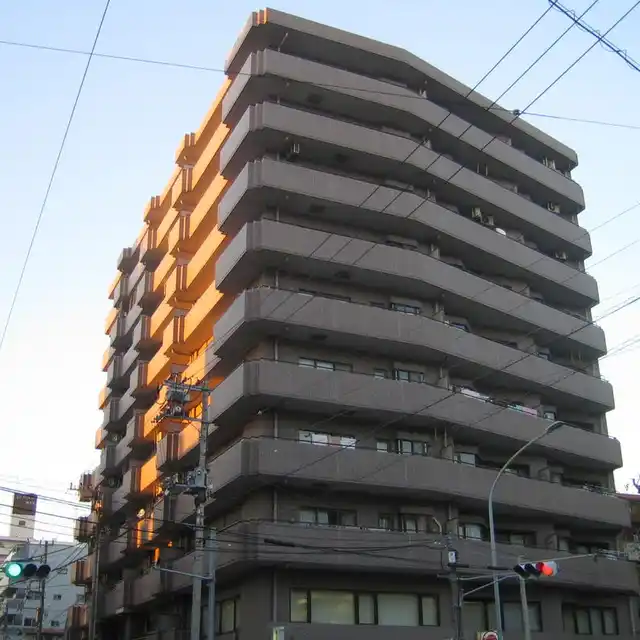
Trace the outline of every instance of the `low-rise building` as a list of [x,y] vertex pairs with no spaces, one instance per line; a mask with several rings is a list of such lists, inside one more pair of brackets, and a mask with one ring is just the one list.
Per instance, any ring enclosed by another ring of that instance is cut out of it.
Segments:
[[64,634],[68,608],[84,601],[84,590],[71,583],[71,562],[87,554],[84,545],[71,545],[67,543],[48,543],[37,541],[26,541],[15,545],[10,553],[5,557],[4,563],[21,560],[28,560],[36,564],[47,564],[52,568],[43,585],[39,578],[12,578],[0,573],[0,640],[12,640],[16,637],[25,640],[37,637],[38,610],[41,605],[41,590],[44,586],[43,640],[58,638]]

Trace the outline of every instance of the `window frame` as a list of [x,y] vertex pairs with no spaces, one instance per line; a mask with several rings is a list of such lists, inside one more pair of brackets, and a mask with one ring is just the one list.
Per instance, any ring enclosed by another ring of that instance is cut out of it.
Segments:
[[[412,625],[406,625],[407,628],[440,627],[441,623],[440,600],[438,594],[426,593],[402,592],[384,592],[341,589],[311,589],[291,588],[289,595],[289,621],[293,624],[339,624],[341,623],[312,622],[312,592],[323,592],[348,593],[353,595],[354,617],[354,625],[341,625],[345,626],[370,626],[401,627],[405,625],[380,625],[379,620],[379,596],[394,595],[411,597],[415,598],[418,616],[418,623],[416,627]],[[305,609],[305,622],[293,619],[293,604],[296,594],[304,595]],[[361,605],[360,598],[372,598],[373,622],[361,622],[360,609]],[[428,599],[432,604],[436,617],[435,624],[425,623],[425,607],[424,602]]]
[[[303,524],[309,526],[332,527],[358,527],[358,514],[357,510],[323,507],[309,507],[306,506],[298,508],[298,524]],[[310,522],[299,519],[300,514],[305,511],[315,514],[314,515],[314,522]],[[321,522],[318,519],[318,514],[322,512],[327,513],[327,523]],[[353,517],[353,524],[344,524],[342,517],[346,515]],[[329,522],[331,513],[340,517],[337,519],[342,521],[335,523]]]
[[[524,627],[524,621],[522,617],[521,601],[510,600],[501,602],[501,621],[505,632],[507,631],[515,633],[522,632]],[[537,601],[528,601],[529,617],[532,632],[537,633],[544,631],[544,627],[541,602]],[[483,617],[482,626],[488,630],[493,623],[494,611],[494,605],[493,601],[484,599],[469,599],[467,602],[482,606],[482,613]],[[505,622],[505,613],[504,609],[506,605],[513,605],[517,606],[520,612],[520,620],[522,625],[520,629],[506,629]],[[533,608],[536,612],[535,616],[530,615]],[[537,625],[531,624],[534,619],[537,621]],[[465,622],[463,616],[463,627]]]
[[[237,632],[239,628],[238,619],[238,615],[239,595],[231,598],[227,598],[215,602],[215,619],[216,633],[220,635],[229,634]],[[223,609],[224,605],[228,605],[233,604],[233,619],[232,628],[228,630],[223,630]]]
[[[562,615],[564,631],[575,635],[584,636],[593,636],[597,635],[608,636],[617,636],[620,632],[620,627],[617,607],[580,605],[573,603],[563,603],[562,608]],[[577,614],[586,614],[586,619],[588,622],[589,631],[585,633],[578,630],[578,621]],[[608,632],[605,629],[605,613],[613,613],[614,632]],[[600,619],[600,630],[594,632],[592,615],[598,615]],[[573,629],[566,629],[567,615],[571,615],[572,625]]]

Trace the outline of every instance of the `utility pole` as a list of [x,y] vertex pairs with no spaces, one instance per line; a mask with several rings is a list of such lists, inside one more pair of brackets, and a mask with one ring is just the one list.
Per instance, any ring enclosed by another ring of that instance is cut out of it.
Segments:
[[[46,582],[47,577],[43,577],[40,581],[40,601],[37,618],[37,640],[42,640],[44,613],[45,600]],[[44,540],[44,545],[43,564],[47,565],[48,557],[48,541]]]
[[452,537],[449,533],[446,537],[447,555],[447,564],[449,569],[448,576],[451,591],[452,613],[452,621],[454,633],[454,640],[462,640],[462,615],[463,595],[459,583],[458,569],[462,567],[467,567],[470,565],[461,565],[458,561],[458,552],[453,547]]
[[[194,494],[196,510],[196,528],[195,535],[196,555],[197,564],[195,572],[205,575],[205,548],[204,505],[206,498],[206,493],[199,492]],[[206,454],[208,429],[206,419],[208,411],[208,403],[209,395],[208,390],[202,393],[202,420],[200,424],[199,441],[199,455],[198,466],[195,471],[196,478],[201,477],[206,492]],[[202,580],[194,577],[192,593],[191,628],[191,640],[200,640],[202,604]]]
[[96,635],[98,614],[97,610],[98,606],[99,570],[99,560],[101,541],[101,525],[98,513],[95,530],[94,543],[94,548],[91,587],[90,619],[89,630],[89,640],[96,640]]
[[210,527],[208,538],[209,547],[208,551],[209,565],[208,599],[207,604],[207,640],[215,640],[216,622],[215,618],[216,596],[216,547],[217,543],[215,530]]
[[522,615],[524,632],[524,640],[531,640],[531,632],[528,603],[526,591],[526,583],[525,578],[519,577],[519,581],[521,604]]
[[[200,422],[198,466],[192,471],[188,472],[185,480],[174,475],[164,483],[166,494],[175,493],[187,493],[194,496],[196,510],[195,537],[195,570],[193,575],[190,640],[201,640],[202,612],[202,590],[203,582],[207,581],[214,598],[214,605],[207,617],[208,639],[213,640],[215,627],[215,566],[211,564],[212,558],[205,564],[206,551],[213,552],[206,543],[209,536],[206,536],[204,518],[204,505],[209,494],[207,476],[207,440],[209,423],[207,418],[210,394],[210,389],[205,385],[189,385],[169,379],[164,385],[167,389],[165,410],[158,416],[157,421],[167,418],[179,421]],[[192,392],[200,393],[202,397],[202,417],[198,420],[188,416],[186,406],[190,401]]]

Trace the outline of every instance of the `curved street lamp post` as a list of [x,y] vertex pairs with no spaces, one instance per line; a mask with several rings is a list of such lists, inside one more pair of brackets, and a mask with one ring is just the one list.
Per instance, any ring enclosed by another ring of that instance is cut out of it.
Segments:
[[[543,432],[526,443],[510,457],[498,472],[493,482],[489,492],[488,503],[488,513],[491,555],[491,559],[493,578],[494,602],[495,608],[495,622],[499,638],[502,640],[503,634],[503,629],[501,613],[500,588],[496,573],[497,561],[497,552],[494,523],[493,500],[494,491],[499,480],[514,461],[518,457],[527,449],[549,434],[566,425],[561,421],[554,421]],[[522,616],[528,615],[528,612],[523,611]]]

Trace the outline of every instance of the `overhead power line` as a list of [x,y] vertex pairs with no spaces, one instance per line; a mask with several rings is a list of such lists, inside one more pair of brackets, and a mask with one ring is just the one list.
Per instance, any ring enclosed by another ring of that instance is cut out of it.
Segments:
[[549,0],[551,6],[561,12],[576,24],[583,31],[597,38],[603,47],[614,53],[624,60],[629,67],[636,71],[640,71],[640,64],[636,61],[624,50],[611,42],[599,33],[599,31],[590,26],[585,22],[573,11],[565,7],[556,0]]
[[[92,53],[85,50],[49,46],[39,44],[7,40],[0,40],[0,46],[23,48],[76,55],[91,56],[99,58],[173,68],[220,74],[224,74],[226,70],[222,68],[160,60],[155,59],[96,52]],[[525,115],[531,118],[543,118],[589,125],[593,125],[631,130],[640,130],[640,125],[591,119],[567,115],[532,112],[528,111]],[[409,95],[395,91],[370,90],[331,83],[316,83],[316,86],[332,89],[349,89],[377,95],[390,95],[409,100],[419,100],[424,98],[417,95]],[[446,100],[442,99],[442,104],[455,105],[463,107],[471,105],[464,101]],[[497,105],[493,105],[487,109],[491,111],[512,113],[514,110]],[[233,76],[251,75],[249,73],[237,72]]]
[[85,84],[88,73],[102,29],[110,4],[111,0],[107,0],[105,5],[94,40],[75,98],[53,166],[43,200],[40,208],[23,263],[0,337],[0,353],[4,344],[25,274],[40,227],[67,140]]

